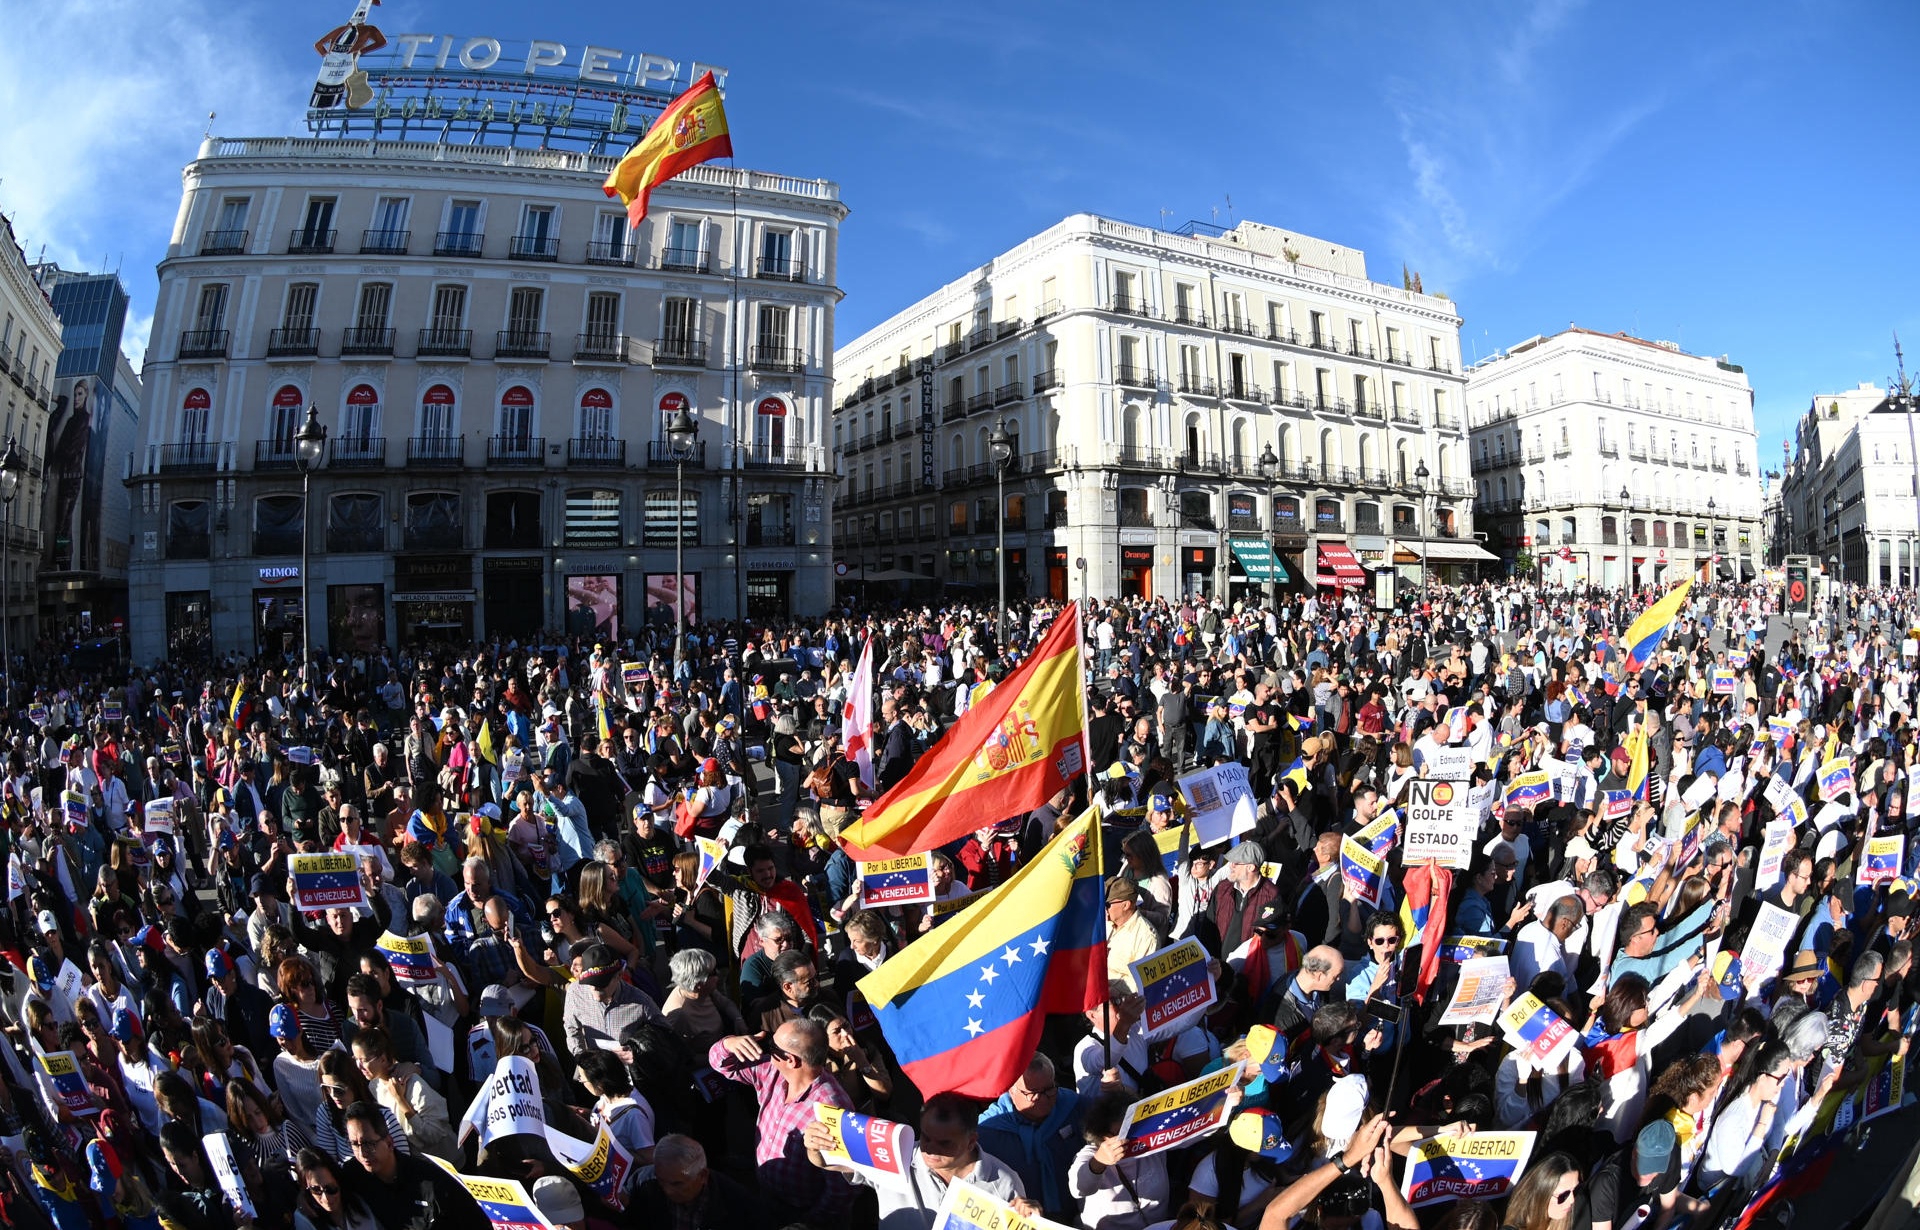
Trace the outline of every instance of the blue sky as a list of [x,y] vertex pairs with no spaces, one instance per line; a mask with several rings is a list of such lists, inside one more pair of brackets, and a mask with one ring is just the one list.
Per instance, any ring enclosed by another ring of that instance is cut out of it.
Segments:
[[[841,340],[1070,213],[1090,210],[1141,222],[1253,218],[1365,249],[1373,277],[1393,282],[1404,262],[1460,304],[1467,357],[1569,324],[1663,338],[1744,364],[1756,390],[1763,465],[1777,461],[1781,436],[1812,395],[1888,377],[1895,329],[1920,352],[1919,93],[1902,63],[1920,43],[1920,4],[1889,2],[1337,4],[977,3],[939,6],[860,2],[533,6],[489,0],[391,0],[376,12],[383,29],[588,41],[727,65],[730,118],[742,165],[838,180],[853,212],[841,234]],[[0,208],[13,215],[30,254],[123,269],[143,324],[178,201],[179,173],[208,124],[226,136],[296,132],[316,62],[310,43],[350,11],[350,0],[0,0],[15,29],[38,32],[0,48]]]

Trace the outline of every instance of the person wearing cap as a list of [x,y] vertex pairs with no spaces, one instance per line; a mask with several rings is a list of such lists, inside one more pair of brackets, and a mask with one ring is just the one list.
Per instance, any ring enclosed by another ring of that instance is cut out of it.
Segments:
[[207,984],[202,1000],[207,1014],[224,1025],[229,1035],[256,1056],[272,1055],[276,1048],[267,1023],[274,1003],[255,981],[240,977],[237,961],[223,948],[217,945],[204,953],[203,966]]
[[86,965],[94,980],[84,993],[99,1011],[103,1021],[111,1021],[115,1009],[122,1009],[139,1016],[138,988],[129,985],[124,977],[119,955],[111,941],[96,938],[86,949]]
[[575,955],[579,975],[565,988],[563,1024],[569,1050],[578,1055],[602,1041],[617,1041],[629,1024],[639,1022],[666,1027],[666,1020],[654,1000],[625,978],[623,965],[610,947],[598,942],[583,945]]
[[323,1100],[319,1068],[320,1056],[313,1050],[301,1029],[299,1016],[293,1007],[284,1003],[273,1006],[267,1016],[267,1031],[278,1048],[271,1064],[274,1085],[291,1121],[304,1126],[312,1123]]
[[1258,919],[1263,908],[1280,898],[1278,887],[1260,873],[1265,854],[1258,842],[1243,840],[1226,853],[1224,879],[1213,888],[1209,909],[1209,917],[1220,938],[1220,953],[1237,970],[1244,966],[1248,946],[1258,933]]
[[1681,1174],[1678,1135],[1671,1121],[1660,1117],[1643,1126],[1630,1144],[1601,1163],[1585,1185],[1592,1226],[1610,1225],[1617,1230],[1632,1221],[1642,1205],[1654,1206],[1646,1224],[1651,1227],[1668,1224],[1676,1217],[1705,1211],[1706,1202],[1685,1195],[1680,1189]]
[[1139,989],[1131,970],[1132,963],[1153,953],[1163,946],[1162,936],[1139,906],[1138,888],[1132,880],[1117,876],[1106,880],[1105,896],[1107,923],[1107,974],[1109,981],[1129,983]]
[[586,1230],[587,1216],[583,1200],[572,1179],[558,1175],[546,1175],[535,1181],[531,1192],[533,1203],[548,1223],[563,1230]]
[[539,808],[552,821],[558,840],[552,855],[552,872],[564,877],[577,865],[591,858],[595,840],[585,805],[570,789],[558,771],[549,767],[533,777],[533,784],[540,797]]

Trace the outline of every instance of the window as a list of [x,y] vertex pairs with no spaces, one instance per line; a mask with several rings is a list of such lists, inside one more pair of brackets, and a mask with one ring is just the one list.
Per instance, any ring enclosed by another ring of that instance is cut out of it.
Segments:
[[1114,306],[1116,310],[1124,312],[1133,312],[1141,310],[1142,306],[1135,293],[1136,277],[1132,272],[1116,271],[1114,275]]
[[773,461],[785,460],[788,441],[788,418],[786,401],[777,397],[764,397],[758,402],[754,419],[754,450],[759,457]]
[[385,546],[385,527],[382,498],[379,494],[350,493],[333,495],[329,503],[325,542],[329,552],[363,552],[382,551]]
[[1187,324],[1202,323],[1202,316],[1195,311],[1193,304],[1197,288],[1187,283],[1177,283],[1175,287],[1175,295],[1174,318],[1176,323]]
[[607,441],[613,438],[613,400],[609,392],[600,388],[589,388],[581,395],[579,435],[584,441]]
[[565,541],[568,546],[617,548],[622,541],[620,493],[615,489],[573,489],[567,493],[565,509]]
[[[746,546],[779,546],[792,545],[794,541],[794,529],[792,517],[792,496],[788,494],[763,492],[749,494],[747,505]],[[911,526],[912,510],[902,512],[900,525],[903,532]]]
[[451,388],[444,384],[437,384],[429,388],[422,396],[420,419],[420,435],[429,440],[445,442],[455,437],[456,398]]
[[[673,546],[675,538],[675,493],[671,490],[650,490],[645,493],[644,546],[651,548]],[[698,546],[700,538],[699,502],[697,493],[689,492],[684,494],[680,508],[679,535],[682,545]]]
[[964,500],[955,500],[949,503],[948,527],[951,533],[966,533],[969,524],[968,505]]
[[1311,343],[1315,346],[1323,346],[1327,343],[1328,337],[1326,330],[1327,319],[1324,313],[1316,312],[1310,312],[1310,335]]
[[662,316],[663,340],[684,345],[698,338],[700,334],[698,305],[695,299],[683,297],[668,297],[663,301]]
[[244,197],[223,199],[219,213],[217,230],[224,235],[236,236],[247,228],[250,198]]
[[[212,283],[201,288],[195,319],[195,329],[204,332],[221,330],[224,326],[224,312],[227,301],[228,285],[223,283]],[[21,336],[25,336],[24,329]]]
[[356,330],[364,334],[384,331],[387,325],[393,287],[386,283],[368,283],[361,287],[355,321]]
[[380,402],[379,394],[371,385],[359,384],[348,393],[340,430],[334,441],[336,451],[353,450],[349,455],[365,455],[368,450],[374,448],[380,432],[379,420]]
[[523,206],[518,234],[514,238],[510,254],[518,258],[549,260],[557,256],[556,211],[550,206],[528,204]]
[[499,433],[507,446],[519,451],[524,451],[532,447],[533,422],[535,403],[534,395],[525,386],[514,385],[501,394]]
[[791,338],[792,312],[786,305],[762,304],[757,308],[755,356],[757,362],[785,365],[794,362],[796,358]]
[[675,219],[671,224],[668,249],[664,255],[667,264],[688,267],[699,267],[703,262],[703,226],[698,220]]
[[458,495],[451,492],[417,492],[408,494],[404,528],[405,545],[410,549],[427,548],[459,548],[462,544],[462,537]]
[[375,234],[387,239],[396,239],[407,231],[410,212],[410,201],[407,197],[384,196],[378,199],[373,215]]
[[589,261],[604,263],[627,263],[630,259],[627,249],[627,216],[621,211],[601,211],[596,215],[593,236],[589,250]]
[[312,330],[317,300],[318,285],[314,283],[293,283],[288,286],[281,327],[289,333],[304,334]]
[[544,304],[544,293],[541,289],[532,287],[515,287],[510,294],[508,318],[508,331],[514,338],[528,338],[539,332]]
[[586,333],[590,341],[605,346],[612,345],[619,335],[620,295],[614,292],[593,292],[588,295],[587,302]]
[[464,328],[467,294],[467,288],[462,285],[443,285],[435,287],[432,307],[431,328],[435,335],[453,335]]
[[300,251],[331,251],[334,236],[333,223],[336,199],[331,197],[309,198],[301,225],[294,239],[293,248]]
[[291,385],[283,385],[274,393],[269,406],[267,436],[275,455],[290,455],[294,448],[294,438],[304,418],[304,399],[299,389]]
[[210,554],[210,532],[211,526],[210,503],[204,500],[175,501],[169,505],[165,545],[165,557],[169,559],[207,559]]
[[257,555],[291,555],[300,553],[303,530],[303,501],[298,495],[274,495],[257,498],[254,507],[253,553]]
[[449,204],[447,219],[447,231],[451,236],[474,237],[479,234],[481,202],[456,200]]
[[797,265],[794,259],[794,237],[792,232],[784,229],[768,228],[762,232],[759,275],[776,278],[794,278],[797,273]]
[[210,423],[211,397],[207,390],[193,387],[185,396],[182,403],[181,442],[189,444],[204,443],[208,435]]
[[1211,530],[1215,528],[1211,497],[1209,493],[1202,491],[1182,491],[1180,495],[1181,523],[1184,527]]

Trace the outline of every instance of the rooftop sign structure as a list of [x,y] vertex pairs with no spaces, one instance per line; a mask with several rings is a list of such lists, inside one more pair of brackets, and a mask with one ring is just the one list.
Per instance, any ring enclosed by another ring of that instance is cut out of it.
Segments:
[[350,19],[315,42],[321,63],[307,113],[313,135],[570,149],[597,154],[623,152],[663,108],[709,70],[724,90],[727,69],[703,63],[597,45],[535,39],[510,43],[494,37],[419,33],[387,34],[369,20],[376,0],[359,0]]

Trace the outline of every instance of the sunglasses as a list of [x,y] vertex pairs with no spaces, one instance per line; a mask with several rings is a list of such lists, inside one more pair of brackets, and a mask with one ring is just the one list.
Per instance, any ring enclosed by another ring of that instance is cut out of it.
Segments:
[[1397,946],[1400,942],[1399,936],[1392,936],[1390,937],[1375,937],[1370,940],[1370,945],[1378,947],[1386,947]]
[[[340,1194],[341,1189],[338,1185],[324,1184],[309,1184],[306,1189],[311,1195],[332,1197]],[[361,1146],[355,1144],[356,1148]]]

